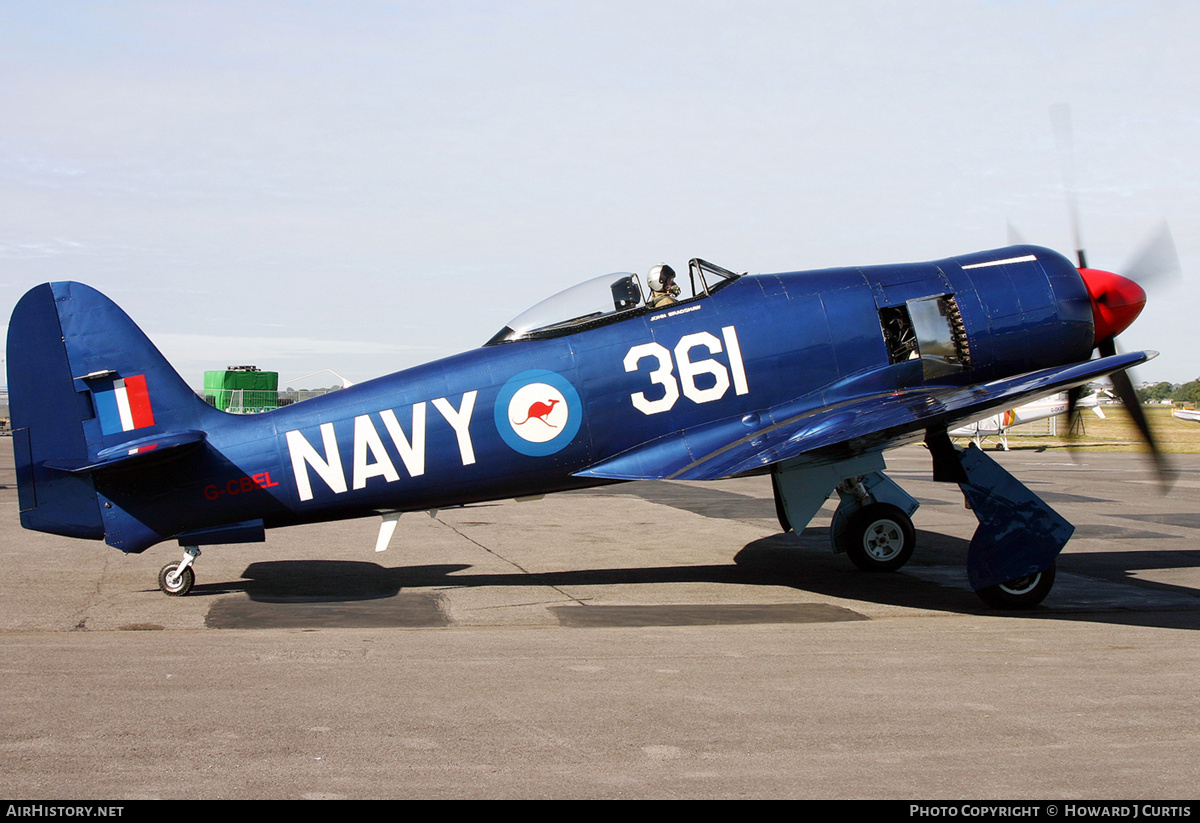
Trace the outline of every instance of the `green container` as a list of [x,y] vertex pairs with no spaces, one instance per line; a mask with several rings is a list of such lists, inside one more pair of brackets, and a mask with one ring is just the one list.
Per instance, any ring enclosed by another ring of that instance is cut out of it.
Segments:
[[260,371],[256,366],[231,366],[223,371],[206,371],[204,375],[204,393],[206,401],[220,410],[236,413],[257,413],[278,408],[278,372]]

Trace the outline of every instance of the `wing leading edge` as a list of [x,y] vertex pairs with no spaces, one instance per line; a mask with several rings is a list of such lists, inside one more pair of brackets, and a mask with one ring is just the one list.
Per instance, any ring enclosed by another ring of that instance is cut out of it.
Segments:
[[1156,352],[1131,352],[1034,372],[977,386],[930,386],[866,395],[827,406],[820,391],[743,417],[728,419],[654,439],[576,473],[580,476],[619,480],[665,479],[680,480],[712,480],[753,472],[784,460],[824,451],[832,461],[917,437],[926,430],[947,427],[1013,407],[1033,398],[1084,384],[1105,375],[1124,370],[1158,356]]

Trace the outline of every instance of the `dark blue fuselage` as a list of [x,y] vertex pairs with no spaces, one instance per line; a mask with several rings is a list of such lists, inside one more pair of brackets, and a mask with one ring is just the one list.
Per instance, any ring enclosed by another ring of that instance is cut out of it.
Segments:
[[[879,311],[934,294],[955,297],[970,346],[970,368],[937,377],[940,383],[967,385],[1088,358],[1091,341],[1091,305],[1075,267],[1059,255],[1036,248],[1037,261],[970,267],[981,262],[1020,258],[1030,251],[1019,247],[930,263],[744,276],[711,295],[659,311],[642,310],[608,323],[555,337],[491,345],[256,417],[231,419],[209,432],[210,457],[219,453],[201,485],[187,493],[199,509],[195,523],[210,523],[217,509],[229,521],[262,516],[264,495],[273,500],[267,526],[383,511],[418,510],[550,492],[593,484],[573,473],[656,438],[721,419],[742,417],[806,395],[822,405],[926,381],[908,362],[890,364]],[[529,415],[550,404],[576,427],[569,441],[554,443],[561,417]],[[501,409],[524,376],[544,393]],[[550,439],[528,444],[513,435],[518,423]]]
[[[78,283],[38,286],[21,300],[9,328],[9,370],[22,523],[32,529],[104,540],[126,551],[140,551],[167,538],[229,542],[198,532],[246,522],[252,529],[541,494],[633,477],[663,476],[702,458],[709,478],[767,468],[776,455],[800,454],[815,430],[800,421],[809,411],[853,404],[859,450],[878,450],[920,432],[925,420],[910,407],[893,415],[894,395],[929,385],[968,387],[1088,359],[1093,342],[1091,303],[1079,273],[1067,259],[1043,248],[1015,247],[927,263],[747,276],[723,281],[710,292],[660,309],[647,308],[614,281],[610,308],[458,355],[260,415],[238,416],[221,413],[198,400],[131,320],[104,296]],[[137,419],[100,414],[117,399],[141,404]],[[820,440],[826,444],[842,418],[826,417]]]

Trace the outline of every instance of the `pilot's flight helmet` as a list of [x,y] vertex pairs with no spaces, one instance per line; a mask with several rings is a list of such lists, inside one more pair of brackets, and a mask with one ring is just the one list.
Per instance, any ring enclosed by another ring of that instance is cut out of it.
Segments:
[[662,263],[651,268],[647,277],[647,282],[652,290],[658,292],[662,292],[669,288],[675,277],[675,272],[669,265]]

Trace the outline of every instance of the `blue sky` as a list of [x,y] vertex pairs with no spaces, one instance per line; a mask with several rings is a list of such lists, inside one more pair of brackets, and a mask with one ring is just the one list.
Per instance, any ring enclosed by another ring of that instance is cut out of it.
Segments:
[[931,259],[1006,244],[1009,222],[1028,240],[1070,253],[1072,238],[1049,109],[1068,102],[1074,124],[1074,170],[1085,245],[1092,265],[1119,271],[1164,218],[1171,224],[1185,276],[1150,289],[1150,304],[1120,346],[1161,350],[1136,379],[1187,381],[1200,375],[1195,326],[1200,257],[1200,5],[1184,2],[656,2],[51,2],[0,0],[0,318],[33,284],[73,278],[102,289],[142,325],[191,384],[200,385],[203,370],[250,362],[288,378],[327,368],[359,381],[479,345],[512,317],[545,296],[593,275],[703,257],[731,269],[756,272]]

